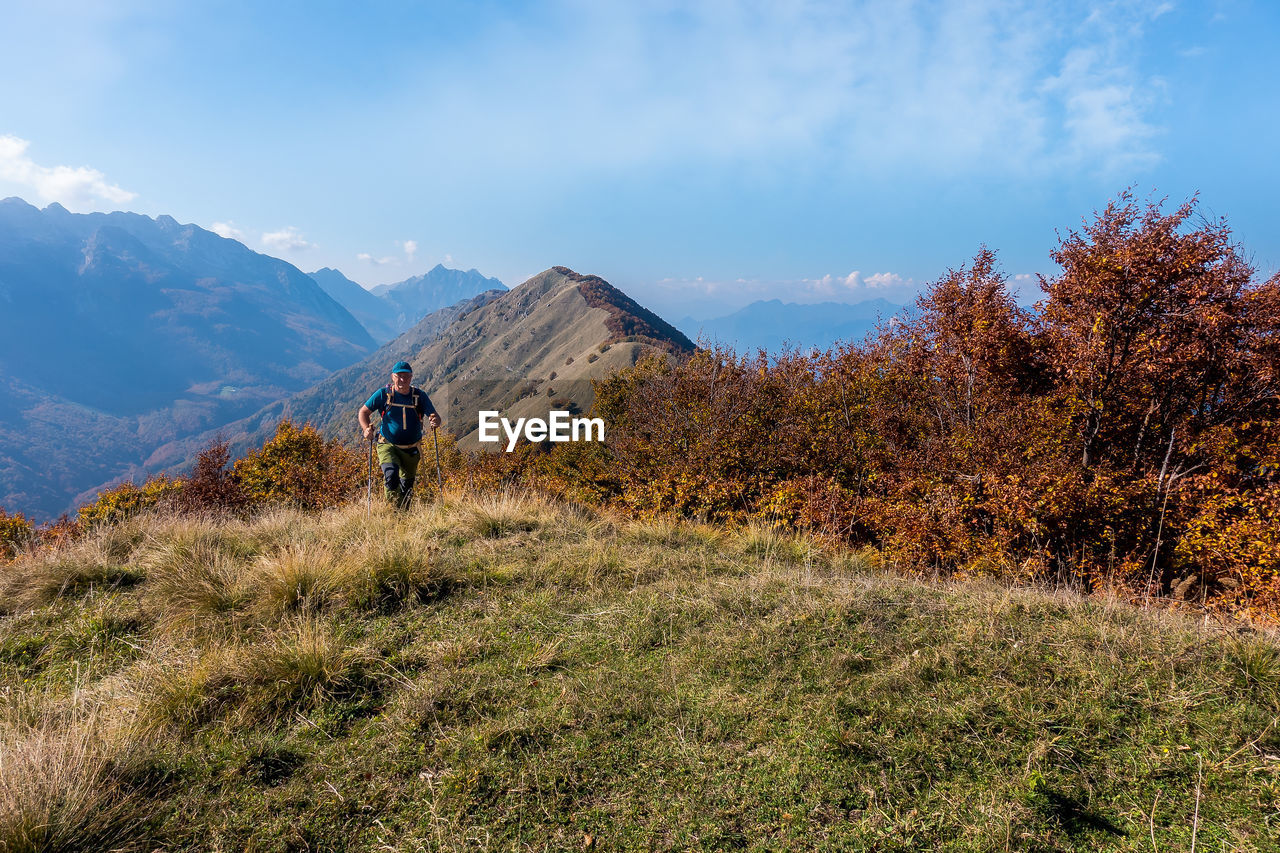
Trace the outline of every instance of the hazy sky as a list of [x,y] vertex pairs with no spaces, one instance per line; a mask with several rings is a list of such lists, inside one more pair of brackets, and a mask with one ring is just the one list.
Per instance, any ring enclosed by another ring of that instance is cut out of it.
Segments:
[[1225,216],[1264,275],[1280,269],[1277,153],[1280,5],[1272,0],[1058,2],[971,0],[967,2],[407,2],[8,2],[0,35],[0,193],[81,211],[126,209],[198,223],[309,270],[332,265],[368,287],[422,272],[439,262],[497,276],[511,286],[554,264],[599,274],[670,318],[715,316],[759,298],[904,301],[912,288],[966,262],[983,242],[995,249],[1011,277],[1050,273],[1055,231],[1070,229],[1126,186],[1181,201],[1199,190],[1205,213]]

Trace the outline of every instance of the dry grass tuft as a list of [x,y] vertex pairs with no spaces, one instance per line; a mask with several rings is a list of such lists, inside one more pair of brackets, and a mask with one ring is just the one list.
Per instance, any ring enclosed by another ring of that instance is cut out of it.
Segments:
[[36,722],[12,718],[0,723],[0,850],[10,853],[58,850],[101,850],[124,851],[142,849],[142,827],[147,811],[145,799],[127,784],[128,776],[143,756],[139,740],[112,728],[103,712],[93,710],[66,721],[47,716]]
[[297,509],[280,507],[256,516],[244,525],[244,535],[258,553],[269,553],[282,548],[310,544],[322,538],[320,529],[314,516]]
[[253,641],[211,647],[180,665],[160,664],[143,672],[135,692],[143,698],[140,716],[149,729],[189,731],[221,717],[246,726],[279,719],[291,711],[305,709],[359,690],[374,690],[377,685],[373,672],[378,659],[364,648],[350,645],[344,636],[329,623],[309,614],[288,620]]
[[375,658],[365,649],[349,645],[344,637],[328,623],[314,618],[304,617],[281,626],[259,643],[239,647],[233,675],[247,695],[242,710],[252,719],[271,719],[293,708],[311,706],[360,688],[372,686],[371,671]]
[[295,545],[287,545],[269,556],[261,557],[248,583],[253,591],[255,607],[261,612],[270,616],[307,611],[319,611],[334,601],[342,585],[342,570],[337,556],[331,548],[320,543],[305,542]]
[[811,563],[819,552],[817,540],[811,536],[781,532],[773,528],[753,523],[739,531],[735,537],[737,547],[743,555],[762,561],[766,565],[773,562],[794,563]]
[[1273,641],[1268,641],[1264,636],[1247,634],[1236,637],[1227,649],[1228,660],[1236,668],[1239,679],[1245,684],[1269,692],[1276,701],[1280,703],[1280,650]]
[[555,522],[557,513],[554,506],[544,500],[538,500],[527,494],[505,492],[499,494],[478,496],[470,499],[462,506],[464,528],[471,533],[486,538],[500,538],[516,533],[534,531],[546,524]]
[[0,613],[14,613],[44,605],[60,597],[78,595],[93,589],[130,587],[143,579],[140,571],[121,562],[122,540],[109,534],[71,543],[58,548],[24,554],[12,563],[0,566]]
[[404,603],[424,601],[447,590],[449,579],[432,573],[423,545],[406,537],[386,534],[379,536],[375,534],[369,537],[355,565],[355,570],[347,575],[347,594],[352,605],[365,609],[384,609]]
[[239,540],[230,540],[207,531],[195,530],[192,534],[158,541],[149,548],[143,558],[147,579],[143,596],[166,627],[188,628],[221,622],[240,611],[247,605],[251,596],[245,582],[248,572],[247,557],[252,551]]
[[703,524],[697,524],[667,517],[660,517],[651,520],[630,522],[625,525],[625,530],[627,538],[639,544],[670,549],[681,549],[690,548],[696,550],[719,548],[727,537],[723,529]]

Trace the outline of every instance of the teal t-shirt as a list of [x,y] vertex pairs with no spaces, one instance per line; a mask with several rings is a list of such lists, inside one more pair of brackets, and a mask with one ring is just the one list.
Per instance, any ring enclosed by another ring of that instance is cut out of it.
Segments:
[[381,414],[380,435],[389,443],[400,445],[416,445],[422,438],[424,420],[436,411],[428,396],[418,388],[412,386],[410,394],[399,394],[387,386],[375,392],[365,403],[366,407]]

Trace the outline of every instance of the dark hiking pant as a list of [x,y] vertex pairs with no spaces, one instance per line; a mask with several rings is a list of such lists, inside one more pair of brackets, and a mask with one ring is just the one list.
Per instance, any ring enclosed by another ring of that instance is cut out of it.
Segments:
[[402,448],[386,443],[378,443],[377,453],[384,480],[386,499],[401,509],[408,509],[420,459],[420,452],[418,448]]

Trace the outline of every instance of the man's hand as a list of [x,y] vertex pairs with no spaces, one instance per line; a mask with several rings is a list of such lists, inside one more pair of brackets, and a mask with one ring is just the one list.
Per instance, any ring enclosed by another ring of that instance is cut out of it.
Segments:
[[370,424],[363,427],[363,436],[366,441],[370,441],[374,438],[376,431],[372,424]]
[[437,413],[433,412],[428,418],[428,422],[433,429],[437,429],[442,424],[442,420]]

